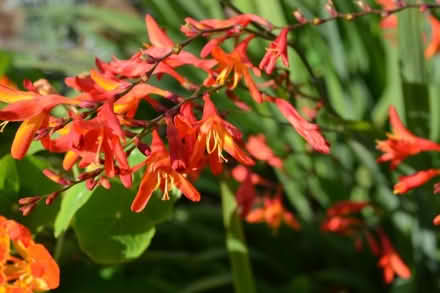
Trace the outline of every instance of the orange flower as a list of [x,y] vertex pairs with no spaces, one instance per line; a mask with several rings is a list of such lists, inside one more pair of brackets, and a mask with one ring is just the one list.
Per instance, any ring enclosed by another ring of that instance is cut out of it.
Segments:
[[337,233],[344,235],[350,235],[364,225],[363,221],[350,215],[354,213],[359,213],[361,210],[370,205],[368,202],[355,202],[347,200],[338,202],[328,209],[326,218],[321,225],[321,229],[325,231]]
[[249,212],[246,217],[246,221],[250,223],[256,223],[265,222],[274,230],[278,230],[282,223],[284,223],[290,227],[295,230],[300,230],[300,225],[293,214],[285,209],[282,204],[281,198],[282,197],[278,196],[274,198],[266,197],[264,200],[264,205]]
[[[214,47],[212,50],[212,55],[218,63],[217,67],[213,71],[205,82],[205,85],[210,86],[216,86],[227,85],[230,90],[235,89],[235,88],[242,77],[249,90],[253,98],[257,103],[261,103],[263,100],[260,91],[259,91],[255,82],[252,78],[249,70],[252,69],[257,76],[261,74],[260,70],[251,63],[247,57],[246,52],[249,42],[253,39],[254,35],[251,35],[237,45],[237,47],[229,54],[225,52],[219,47]],[[229,77],[233,73],[231,80]]]
[[289,28],[284,28],[279,35],[269,46],[270,47],[266,49],[267,51],[260,63],[259,66],[260,69],[265,71],[267,74],[271,74],[274,70],[277,59],[281,56],[281,59],[284,65],[288,68],[289,64],[287,53],[287,35],[289,31]]
[[131,206],[131,210],[135,212],[140,212],[144,209],[155,190],[159,188],[161,189],[163,193],[162,200],[169,200],[169,192],[174,186],[178,189],[189,199],[193,201],[200,201],[200,194],[188,180],[180,173],[174,170],[171,166],[170,156],[156,130],[154,130],[150,156],[142,164],[146,164],[147,166],[140,185],[139,189]]
[[310,145],[313,149],[319,152],[326,154],[330,153],[330,148],[329,144],[321,133],[319,126],[315,124],[311,123],[304,119],[288,101],[278,98],[271,98],[275,103],[280,111],[283,115],[295,129]]
[[255,164],[253,160],[237,145],[236,140],[241,138],[241,134],[237,128],[222,119],[218,114],[214,105],[208,95],[204,95],[204,108],[202,120],[199,123],[198,133],[190,162],[192,162],[192,169],[199,169],[202,164],[206,159],[209,163],[211,170],[214,174],[218,174],[222,172],[222,163],[227,160],[222,154],[224,150],[241,163],[247,165]]
[[397,167],[400,163],[408,157],[425,151],[440,151],[440,145],[429,140],[418,137],[413,134],[408,130],[405,127],[401,121],[394,107],[390,105],[389,112],[390,121],[392,129],[392,133],[387,135],[389,139],[382,141],[377,141],[377,149],[385,153],[377,159],[377,162],[384,162],[389,161],[391,162],[390,167],[393,169]]
[[50,86],[46,80],[39,80],[33,84],[34,91],[22,91],[4,86],[0,85],[0,102],[8,103],[8,105],[0,110],[0,120],[11,121],[23,121],[16,133],[11,149],[11,155],[16,159],[22,159],[25,155],[36,133],[39,129],[46,128],[49,124],[50,112],[52,108],[60,104],[77,104],[76,100],[70,99],[57,95]]
[[246,148],[250,154],[254,157],[259,160],[266,161],[270,165],[275,168],[282,168],[283,164],[282,160],[273,153],[272,149],[267,145],[265,136],[262,134],[258,134],[260,135],[249,136],[246,144]]
[[[98,60],[100,69],[107,72],[129,78],[140,77],[153,70],[152,74],[154,74],[159,78],[164,74],[168,74],[177,80],[183,86],[187,88],[193,88],[192,83],[173,69],[185,65],[193,65],[205,71],[209,71],[216,63],[213,59],[208,60],[200,59],[192,54],[183,50],[171,54],[175,49],[175,45],[165,32],[157,23],[152,16],[147,14],[145,18],[146,25],[149,38],[151,44],[146,45],[147,48],[135,54],[129,60],[120,60],[115,57],[108,64]],[[156,60],[160,60],[165,56],[169,56],[163,60],[156,66]]]
[[392,245],[389,239],[383,231],[379,231],[379,236],[381,244],[381,256],[377,265],[383,269],[383,273],[384,279],[386,283],[391,283],[394,279],[395,275],[396,275],[404,279],[409,279],[411,276],[411,272],[406,264],[402,260],[397,252]]
[[[22,292],[45,291],[57,288],[59,284],[59,268],[50,254],[44,246],[33,241],[29,230],[15,221],[0,216],[0,292]],[[11,241],[13,245],[13,249],[11,249]]]
[[401,194],[405,193],[426,183],[434,177],[440,175],[440,169],[430,169],[428,170],[423,170],[407,176],[403,176],[399,177],[399,183],[395,184],[393,192],[396,194]]
[[[216,30],[225,30],[223,34],[217,35],[212,39],[208,41],[201,51],[200,56],[204,58],[210,54],[211,54],[213,48],[219,46],[227,39],[236,36],[252,22],[253,22],[265,27],[270,30],[273,28],[272,24],[262,17],[252,14],[241,14],[225,20],[211,19],[206,19],[199,21],[189,17],[185,19],[185,25],[181,25],[181,31],[188,37],[192,37],[203,31]],[[212,35],[212,33],[206,33],[208,34]]]

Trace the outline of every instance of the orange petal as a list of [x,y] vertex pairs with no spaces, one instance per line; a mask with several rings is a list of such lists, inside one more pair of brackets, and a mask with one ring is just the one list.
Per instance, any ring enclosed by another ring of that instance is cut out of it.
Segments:
[[186,197],[192,201],[196,201],[196,202],[200,201],[201,196],[200,195],[200,194],[194,186],[178,172],[173,171],[171,175],[172,175],[175,181],[176,186],[185,196]]
[[248,165],[253,165],[254,161],[238,146],[230,135],[226,134],[225,134],[223,139],[224,143],[224,150],[227,152],[238,161],[243,164]]
[[43,287],[34,289],[41,290],[45,290],[54,289],[59,286],[60,276],[60,271],[58,265],[44,246],[40,244],[33,244],[28,247],[27,251],[30,258],[34,259],[34,262],[31,267],[33,272],[37,273],[36,277],[41,280],[44,280],[44,283],[40,282],[37,283]]
[[142,180],[138,191],[131,205],[131,210],[134,212],[140,212],[144,209],[152,195],[153,191],[159,188],[160,182],[155,172],[151,172],[147,169]]
[[63,168],[66,170],[70,170],[78,159],[80,155],[73,151],[68,151],[65,155],[63,162]]
[[90,71],[90,76],[96,84],[107,91],[111,91],[119,87],[120,86],[120,82],[115,81],[108,78],[107,78],[98,71],[93,69],[91,70]]
[[145,19],[149,38],[150,41],[154,46],[159,47],[171,48],[174,47],[174,43],[160,27],[151,15],[147,14]]
[[30,146],[33,139],[35,133],[43,124],[45,120],[47,121],[48,115],[43,112],[29,119],[24,121],[20,126],[16,133],[11,149],[11,154],[13,158],[18,159],[22,159],[25,155]]
[[26,100],[33,99],[36,95],[36,93],[30,92],[21,91],[14,89],[8,87],[0,84],[0,102],[11,103]]

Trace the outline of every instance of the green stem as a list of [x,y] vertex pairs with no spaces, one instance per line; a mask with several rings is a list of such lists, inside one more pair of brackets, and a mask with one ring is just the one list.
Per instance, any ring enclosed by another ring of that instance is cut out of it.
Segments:
[[222,208],[224,224],[226,231],[226,244],[232,267],[233,282],[236,293],[255,293],[256,291],[255,283],[249,259],[249,254],[244,235],[241,221],[237,212],[237,205],[235,197],[230,188],[224,180],[220,184],[222,203]]

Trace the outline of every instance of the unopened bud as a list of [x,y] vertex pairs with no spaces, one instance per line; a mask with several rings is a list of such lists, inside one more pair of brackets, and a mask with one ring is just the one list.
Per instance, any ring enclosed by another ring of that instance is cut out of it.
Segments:
[[137,147],[139,151],[145,155],[145,156],[149,156],[151,153],[151,149],[147,144],[140,142],[136,144]]
[[36,203],[33,203],[26,205],[19,208],[19,209],[23,216],[26,216],[30,214],[32,210],[36,207]]
[[51,205],[59,195],[60,193],[61,192],[58,191],[54,192],[48,195],[45,201],[46,206],[47,205]]
[[344,19],[350,21],[354,19],[354,15],[350,13],[344,15]]
[[308,22],[308,21],[305,17],[303,13],[298,9],[293,12],[293,16],[295,17],[298,22],[304,24]]
[[33,197],[28,197],[20,198],[18,202],[21,205],[28,205],[39,201],[40,199],[41,201],[41,196],[31,196]]
[[44,175],[52,181],[58,184],[63,185],[71,185],[72,183],[69,179],[65,178],[64,178],[58,174],[57,174],[53,171],[49,169],[44,169],[43,172]]
[[370,12],[371,11],[371,7],[366,3],[362,0],[358,0],[354,3],[356,3],[360,9],[366,12]]
[[86,188],[91,191],[92,190],[95,188],[98,182],[93,178],[90,178],[85,181]]
[[318,25],[322,23],[324,21],[322,19],[318,18],[314,18],[312,21],[312,22],[314,25]]
[[104,177],[101,177],[99,181],[100,185],[103,187],[108,190],[111,189],[111,184],[108,178]]
[[422,4],[419,9],[421,10],[419,11],[423,13],[426,12],[428,9],[428,5],[426,4]]
[[339,14],[336,9],[334,5],[332,0],[327,0],[329,1],[325,4],[325,8],[332,17],[337,17]]
[[397,8],[402,8],[407,5],[406,1],[404,0],[394,0],[396,4]]

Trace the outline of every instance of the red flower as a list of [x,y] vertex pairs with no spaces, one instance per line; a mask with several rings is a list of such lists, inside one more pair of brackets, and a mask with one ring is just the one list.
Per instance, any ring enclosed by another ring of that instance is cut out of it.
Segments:
[[[49,137],[42,140],[44,147],[53,152],[67,152],[64,159],[63,166],[66,170],[70,169],[77,160],[80,159],[79,166],[84,168],[93,164],[95,169],[103,164],[106,176],[111,177],[119,175],[123,184],[127,187],[131,186],[132,181],[130,168],[122,144],[125,139],[125,135],[121,127],[118,119],[113,111],[113,105],[110,101],[99,108],[97,116],[89,120],[84,120],[80,117],[76,117],[73,122],[57,132],[62,135],[52,141]],[[102,161],[101,154],[104,155]]]
[[387,135],[389,139],[382,141],[377,141],[377,149],[378,149],[385,153],[377,159],[377,162],[384,162],[389,161],[391,162],[390,167],[393,169],[397,167],[400,163],[408,157],[424,151],[440,151],[440,145],[437,144],[429,140],[418,137],[413,134],[408,130],[405,127],[401,121],[394,107],[390,105],[389,111],[390,121],[392,129],[392,133]]
[[409,279],[411,276],[411,272],[407,266],[400,257],[399,255],[392,245],[389,239],[383,231],[379,231],[379,236],[381,244],[381,256],[377,265],[383,269],[383,273],[384,279],[386,283],[391,283],[394,279],[395,275],[396,275],[404,279]]
[[423,170],[407,176],[403,176],[399,177],[399,181],[394,187],[394,191],[392,191],[396,194],[401,194],[406,193],[411,190],[416,188],[426,183],[434,177],[440,175],[440,169],[431,169],[427,170]]
[[214,47],[218,47],[228,38],[236,36],[251,22],[257,23],[269,29],[272,29],[272,25],[268,21],[263,18],[253,14],[241,14],[225,20],[212,19],[208,19],[197,21],[189,17],[185,19],[186,25],[181,26],[181,30],[187,37],[192,37],[203,31],[218,29],[216,30],[225,29],[224,33],[208,41],[201,51],[200,56],[204,58],[209,55]]
[[325,231],[337,233],[344,235],[350,235],[356,231],[364,225],[364,222],[357,218],[349,216],[355,213],[359,213],[361,210],[370,205],[368,202],[355,202],[347,200],[345,201],[341,201],[335,204],[327,210],[327,215],[321,226],[321,230]]
[[284,223],[290,227],[295,230],[300,230],[300,225],[293,214],[285,209],[282,204],[281,198],[282,197],[278,196],[274,198],[268,197],[264,198],[264,205],[249,212],[246,217],[246,221],[250,223],[256,223],[265,222],[274,230],[278,230],[282,223]]
[[[58,266],[50,254],[44,246],[33,241],[30,232],[27,228],[12,220],[8,220],[0,215],[0,292],[24,292],[45,291],[59,287],[60,274]],[[11,242],[13,246],[11,250]]]
[[[172,54],[171,53],[175,48],[175,44],[159,26],[152,16],[146,15],[145,19],[149,38],[151,45],[147,45],[147,48],[137,53],[127,60],[120,60],[114,57],[112,61],[108,63],[103,62],[98,60],[99,68],[104,71],[130,78],[141,77],[153,70],[152,74],[156,75],[159,79],[163,74],[167,74],[175,78],[183,87],[190,88],[194,87],[187,79],[174,70],[176,68],[185,65],[193,65],[207,72],[217,63],[213,60],[202,60],[190,53],[182,50]],[[161,60],[164,56],[168,56],[156,66],[157,60]]]
[[8,105],[0,110],[0,120],[13,121],[23,121],[16,133],[11,149],[11,155],[16,159],[22,159],[25,155],[37,131],[41,129],[45,128],[49,125],[50,111],[56,106],[62,104],[77,104],[78,101],[55,94],[46,80],[39,80],[32,85],[36,91],[22,91],[4,86],[0,84],[0,102],[8,103]]
[[336,216],[343,216],[351,214],[360,212],[361,210],[370,205],[370,203],[368,202],[356,202],[348,200],[343,200],[345,201],[340,201],[336,203],[330,208],[327,210],[327,214],[329,217]]
[[267,51],[260,63],[259,66],[260,69],[265,71],[267,74],[271,74],[276,64],[277,59],[281,56],[283,64],[288,68],[289,64],[287,53],[287,37],[289,30],[288,28],[284,28],[279,35],[269,46],[270,47],[266,49]]
[[199,123],[198,134],[190,161],[192,164],[192,169],[199,169],[204,161],[210,162],[209,163],[211,170],[214,174],[218,174],[222,172],[222,163],[227,160],[222,154],[224,150],[241,163],[247,165],[251,165],[255,163],[238,145],[235,141],[241,139],[241,134],[237,128],[222,119],[218,114],[214,105],[208,95],[204,95],[204,108],[202,120]]
[[169,200],[169,192],[174,186],[178,189],[189,199],[193,201],[200,201],[200,194],[188,180],[180,173],[174,170],[171,166],[170,156],[156,130],[154,130],[150,156],[145,160],[144,164],[147,166],[139,187],[139,189],[131,206],[131,210],[135,212],[140,212],[144,209],[155,190],[159,188],[163,193],[162,200]]
[[[254,36],[251,35],[240,43],[230,54],[226,53],[219,47],[214,47],[212,50],[212,55],[218,63],[217,67],[212,72],[204,84],[208,86],[213,86],[227,85],[230,90],[234,89],[238,84],[238,83],[242,77],[249,90],[253,98],[257,103],[261,103],[263,100],[260,91],[259,91],[255,82],[252,78],[249,70],[252,69],[256,75],[260,76],[261,72],[257,67],[254,67],[247,57],[246,52],[248,44]],[[233,72],[231,80],[229,78]]]
[[276,168],[282,168],[283,164],[282,160],[273,153],[272,149],[267,145],[265,136],[262,134],[253,136],[249,136],[246,144],[246,148],[250,154],[254,157],[259,160],[266,161],[270,165]]
[[274,97],[274,101],[280,111],[283,115],[295,129],[310,145],[313,149],[319,152],[326,154],[330,153],[330,148],[329,144],[323,136],[320,130],[318,125],[311,123],[304,119],[288,101]]
[[190,17],[185,18],[185,25],[181,26],[181,30],[186,36],[191,37],[202,31],[217,29],[227,28],[231,27],[231,30],[244,29],[249,23],[254,22],[260,24],[268,29],[272,29],[272,24],[265,19],[259,16],[252,14],[241,14],[225,20],[213,19],[206,19],[198,21]]

